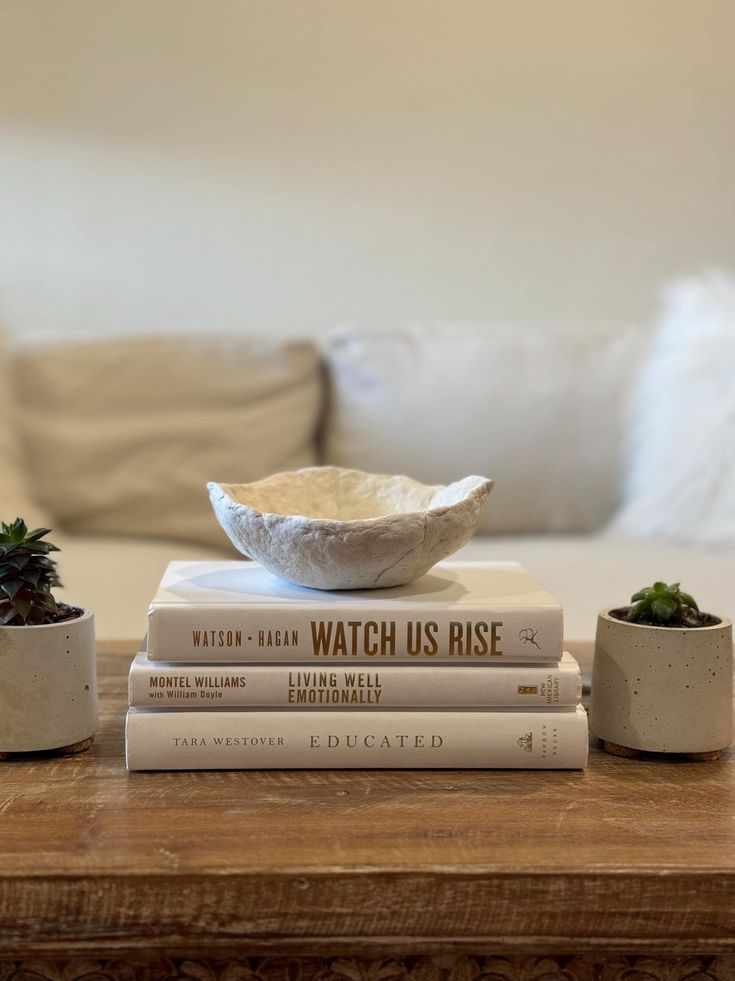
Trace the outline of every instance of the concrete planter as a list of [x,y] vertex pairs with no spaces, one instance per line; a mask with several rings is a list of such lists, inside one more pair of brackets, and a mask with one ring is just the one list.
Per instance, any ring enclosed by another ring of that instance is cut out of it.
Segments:
[[724,617],[715,625],[692,629],[647,626],[618,620],[605,609],[598,617],[592,679],[590,726],[593,733],[605,741],[605,748],[621,755],[634,755],[640,750],[664,753],[681,753],[703,758],[714,758],[732,741],[732,622]]
[[8,753],[63,749],[70,751],[87,748],[97,728],[96,654],[93,613],[85,610],[79,618],[51,625],[0,627],[0,753]]

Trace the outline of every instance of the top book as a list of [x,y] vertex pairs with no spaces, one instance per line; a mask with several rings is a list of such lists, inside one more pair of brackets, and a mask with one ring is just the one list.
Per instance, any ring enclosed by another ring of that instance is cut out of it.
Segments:
[[559,602],[518,563],[442,561],[420,579],[408,585],[370,590],[324,591],[293,585],[278,579],[254,561],[170,562],[149,610],[148,659],[177,662],[343,663],[348,662],[407,663],[500,664],[507,661],[558,660],[562,654],[562,610]]

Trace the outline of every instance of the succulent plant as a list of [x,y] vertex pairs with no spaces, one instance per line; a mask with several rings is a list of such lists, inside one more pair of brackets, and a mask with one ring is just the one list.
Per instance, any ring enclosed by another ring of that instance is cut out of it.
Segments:
[[630,622],[634,622],[674,627],[701,626],[698,605],[691,595],[681,590],[679,583],[667,584],[660,581],[635,593],[631,598],[631,606],[625,618]]
[[1,523],[0,542],[0,626],[38,625],[53,622],[58,610],[57,605],[50,588],[62,586],[57,574],[55,561],[47,556],[50,552],[59,551],[58,547],[43,539],[51,530],[42,527],[29,532],[24,521],[19,517],[11,524]]

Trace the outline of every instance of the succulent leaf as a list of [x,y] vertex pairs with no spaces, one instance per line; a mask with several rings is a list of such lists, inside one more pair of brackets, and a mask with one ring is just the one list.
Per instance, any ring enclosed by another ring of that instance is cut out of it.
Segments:
[[27,542],[37,541],[45,536],[45,535],[50,533],[51,529],[44,528],[40,528],[32,531],[27,534],[26,539]]
[[0,541],[0,626],[37,625],[52,622],[57,611],[56,603],[50,588],[61,585],[56,569],[56,562],[48,557],[50,552],[59,550],[54,544],[42,540],[50,529],[38,528],[30,532],[21,517],[12,522],[1,524]]
[[[27,565],[31,558],[31,554],[18,554],[16,555],[12,555],[5,560],[7,565],[19,571],[23,569]],[[2,557],[0,553],[0,560]]]
[[652,625],[663,625],[683,627],[697,624],[695,615],[700,609],[691,595],[681,591],[679,582],[668,584],[658,581],[650,587],[646,587],[636,592],[631,598],[631,605],[625,618],[630,622],[646,623]]
[[14,580],[7,580],[0,582],[0,588],[10,600],[14,599],[20,589],[24,586],[24,582],[18,578]]
[[669,602],[663,599],[654,599],[651,604],[651,610],[661,622],[668,622],[672,618],[676,611],[676,602]]

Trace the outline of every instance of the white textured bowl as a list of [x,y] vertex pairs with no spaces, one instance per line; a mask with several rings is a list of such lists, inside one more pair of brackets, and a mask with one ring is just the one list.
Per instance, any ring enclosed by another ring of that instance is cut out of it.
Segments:
[[401,585],[413,581],[469,541],[477,526],[483,504],[494,482],[480,476],[469,476],[447,486],[427,486],[404,476],[379,475],[333,467],[314,467],[275,475],[252,484],[207,484],[212,506],[221,525],[239,551],[256,560],[279,577],[295,584],[323,589],[360,589]]

